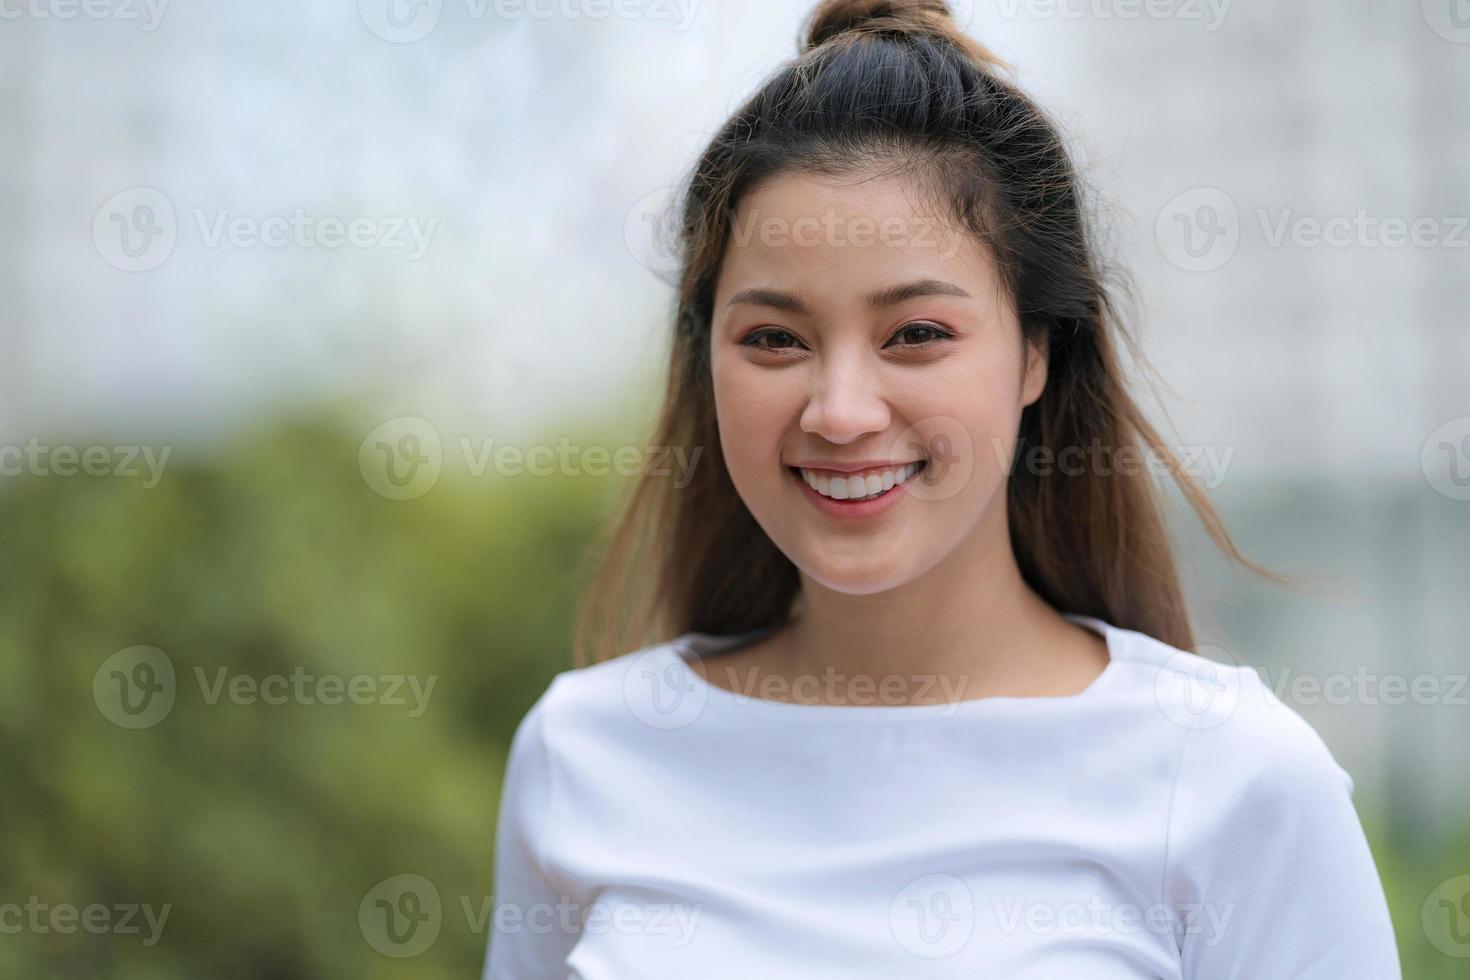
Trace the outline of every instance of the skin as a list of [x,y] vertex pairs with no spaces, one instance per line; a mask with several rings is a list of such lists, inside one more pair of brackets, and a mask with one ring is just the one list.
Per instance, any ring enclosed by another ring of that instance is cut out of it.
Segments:
[[[744,197],[717,281],[711,339],[713,384],[724,459],[737,490],[760,526],[799,570],[802,593],[790,623],[748,645],[695,666],[711,683],[734,690],[778,692],[773,699],[815,703],[931,703],[991,696],[1070,696],[1086,688],[1109,662],[1105,643],[1097,634],[1064,618],[1023,581],[1010,542],[1004,491],[1022,409],[1040,396],[1046,382],[1046,351],[1023,342],[1017,317],[988,248],[971,234],[946,233],[913,186],[897,176],[835,179],[793,173],[769,179]],[[923,456],[935,457],[895,508],[863,520],[839,520],[815,508],[786,466],[795,459],[908,461]],[[937,280],[959,287],[965,295],[925,295],[873,309],[869,293],[916,280]],[[777,290],[800,299],[804,312],[763,300],[730,302],[749,289]]]

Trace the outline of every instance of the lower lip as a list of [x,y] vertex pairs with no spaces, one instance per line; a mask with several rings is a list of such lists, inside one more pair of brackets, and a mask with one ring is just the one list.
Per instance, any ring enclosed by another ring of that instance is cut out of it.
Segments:
[[808,485],[798,470],[787,466],[787,472],[791,475],[807,498],[821,511],[834,517],[848,519],[869,518],[885,512],[895,506],[906,494],[908,488],[924,471],[923,467],[907,480],[875,498],[864,500],[838,500],[824,496]]

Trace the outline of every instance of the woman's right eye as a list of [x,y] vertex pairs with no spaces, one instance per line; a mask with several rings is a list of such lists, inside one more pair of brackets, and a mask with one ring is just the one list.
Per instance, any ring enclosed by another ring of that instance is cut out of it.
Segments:
[[783,344],[768,346],[760,343],[761,339],[770,337],[783,338],[799,344],[796,338],[787,331],[776,328],[765,328],[754,332],[748,336],[741,342],[742,346],[749,346],[764,350],[785,350],[791,348]]

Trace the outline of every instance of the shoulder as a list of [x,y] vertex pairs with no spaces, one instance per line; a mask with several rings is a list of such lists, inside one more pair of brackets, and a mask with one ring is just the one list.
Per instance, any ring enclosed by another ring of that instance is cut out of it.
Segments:
[[1208,656],[1174,647],[1140,633],[1128,632],[1127,657],[1132,702],[1154,713],[1147,725],[1164,755],[1156,758],[1169,781],[1164,822],[1164,850],[1167,879],[1190,895],[1230,876],[1230,862],[1246,859],[1254,868],[1273,861],[1287,866],[1316,849],[1351,854],[1360,836],[1352,799],[1353,779],[1335,758],[1318,731],[1264,682],[1259,672],[1222,648],[1200,647]]
[[1176,753],[1176,780],[1198,791],[1215,795],[1222,801],[1281,803],[1325,793],[1352,792],[1352,777],[1339,765],[1317,730],[1265,683],[1258,671],[1221,647],[1201,647],[1207,656],[1177,648],[1139,632],[1125,630],[1126,669],[1134,699],[1156,714],[1155,722],[1165,734],[1161,741]]
[[1257,671],[1228,650],[1201,645],[1202,654],[1181,650],[1140,633],[1126,630],[1123,696],[1154,773],[1162,782],[1160,856],[1164,896],[1181,907],[1201,902],[1234,915],[1231,936],[1250,936],[1286,916],[1310,920],[1318,903],[1335,892],[1369,897],[1354,900],[1371,906],[1372,865],[1352,800],[1353,781],[1312,725],[1272,691]]
[[688,639],[687,635],[653,644],[583,667],[568,669],[557,674],[527,712],[517,729],[515,740],[529,742],[533,737],[550,749],[583,736],[606,738],[620,729],[635,733],[650,727],[642,722],[657,721],[659,708],[666,708],[671,699],[692,693],[688,678],[690,670],[677,648]]
[[1392,925],[1370,848],[1352,800],[1353,781],[1312,725],[1274,693],[1254,668],[1235,662],[1227,651],[1207,649],[1208,658],[1149,641],[1140,644],[1141,658],[1157,673],[1160,710],[1178,735],[1171,744],[1172,771],[1162,835],[1162,895],[1176,911],[1184,976],[1302,976],[1306,973],[1378,980],[1399,977]]

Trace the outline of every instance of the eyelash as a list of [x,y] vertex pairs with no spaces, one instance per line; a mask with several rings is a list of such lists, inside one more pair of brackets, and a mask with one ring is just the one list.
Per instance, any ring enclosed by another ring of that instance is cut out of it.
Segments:
[[[911,330],[922,328],[937,335],[930,339],[919,343],[899,345],[911,349],[926,349],[937,343],[954,339],[954,334],[936,324],[926,321],[918,321],[905,325],[895,332],[893,338],[899,337]],[[756,330],[741,341],[740,345],[772,353],[788,351],[794,349],[789,347],[775,348],[763,346],[757,342],[763,337],[773,334],[779,335],[783,334],[796,339],[790,332],[779,328],[768,327]]]

